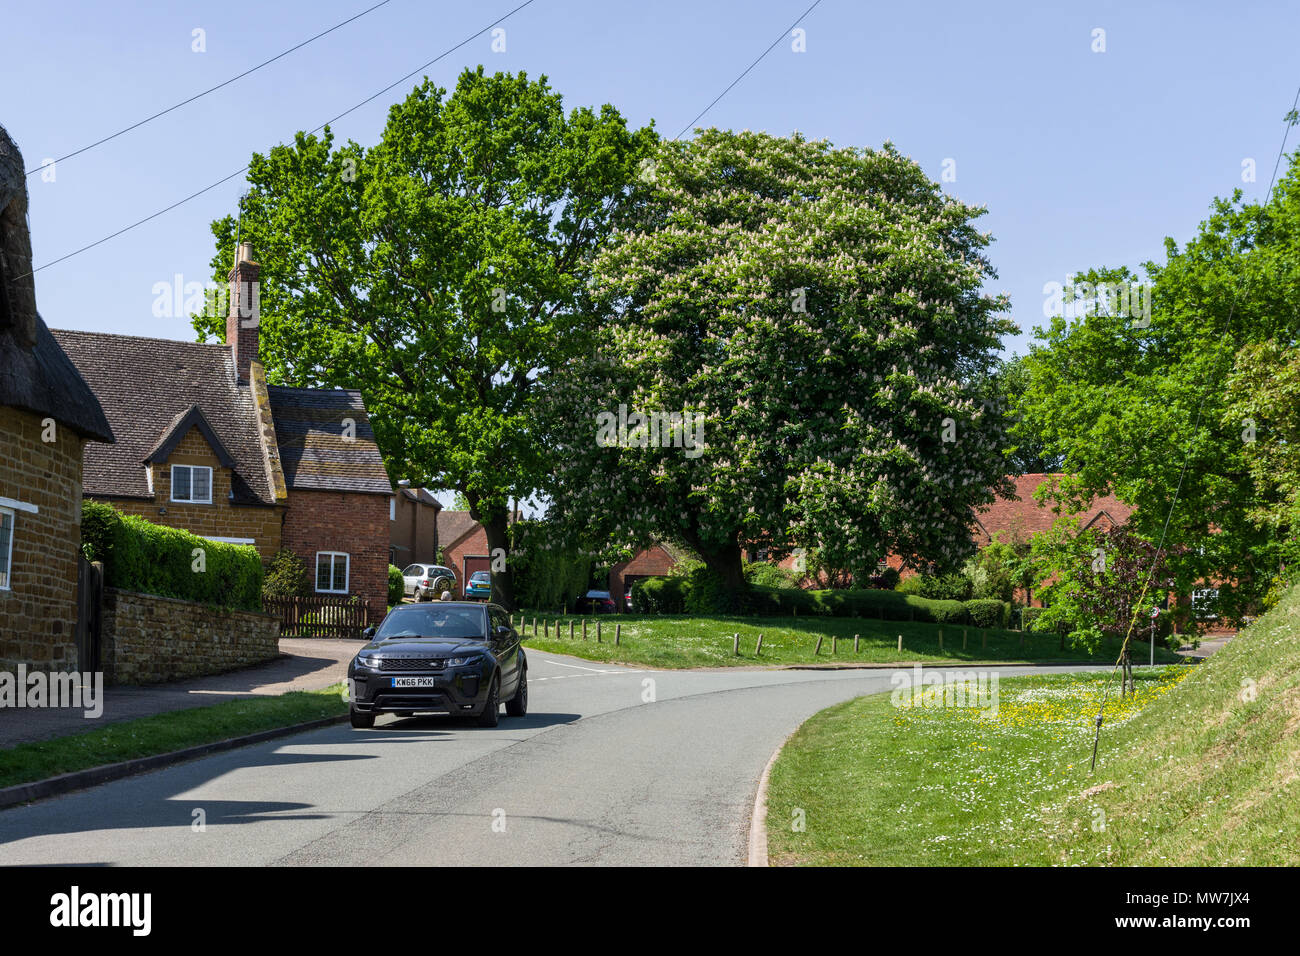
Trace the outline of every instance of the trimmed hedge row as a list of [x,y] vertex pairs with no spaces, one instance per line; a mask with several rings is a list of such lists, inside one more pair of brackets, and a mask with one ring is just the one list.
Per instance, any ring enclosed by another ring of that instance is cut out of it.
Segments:
[[[792,614],[871,618],[895,621],[911,620],[939,624],[971,624],[981,627],[1009,627],[1011,604],[996,600],[935,600],[889,590],[863,589],[828,590],[807,590],[751,585],[742,598],[741,612],[775,616]],[[633,584],[633,602],[638,612],[653,614],[702,613],[694,606],[692,581],[680,577],[645,578]]]
[[212,541],[183,530],[157,525],[137,516],[122,514],[109,505],[97,502],[83,502],[81,531],[83,551],[88,559],[105,563],[105,584],[115,588],[182,599],[226,608],[260,611],[263,565],[255,547]]

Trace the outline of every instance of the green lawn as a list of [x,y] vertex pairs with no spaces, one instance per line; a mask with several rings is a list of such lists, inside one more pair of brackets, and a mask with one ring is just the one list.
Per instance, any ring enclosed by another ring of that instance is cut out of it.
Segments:
[[1137,699],[1109,704],[1095,775],[1088,773],[1101,675],[1048,675],[1001,680],[996,717],[977,708],[893,706],[890,694],[859,698],[818,713],[795,732],[774,767],[769,788],[768,849],[773,864],[869,865],[1295,865],[1300,859],[1300,637],[1297,633],[1300,594],[1292,592],[1282,604],[1200,666],[1167,667],[1139,675]]
[[[667,668],[803,664],[975,661],[1113,660],[1119,643],[1109,644],[1097,658],[1068,647],[1063,651],[1059,637],[1051,635],[1023,634],[1019,632],[988,629],[986,648],[981,628],[836,617],[765,618],[616,615],[587,616],[587,640],[582,640],[582,616],[525,612],[515,615],[515,622],[528,647],[595,660]],[[1157,661],[1178,660],[1173,652],[1157,648]],[[741,655],[733,654],[733,636],[740,633]],[[754,655],[759,633],[763,635],[761,655]],[[615,647],[616,626],[621,624],[621,644]],[[596,642],[596,621],[600,621],[602,642]],[[1145,660],[1148,646],[1141,643],[1139,656]],[[854,653],[853,637],[860,634],[859,649]],[[903,652],[898,651],[898,635],[903,635]],[[820,653],[814,655],[819,637],[823,639]],[[568,638],[572,620],[575,637]],[[833,650],[833,638],[838,638],[838,646]],[[942,630],[943,650],[938,647]]]
[[118,722],[90,732],[0,749],[0,788],[125,760],[165,753],[199,745],[347,713],[340,684],[322,690],[252,698]]

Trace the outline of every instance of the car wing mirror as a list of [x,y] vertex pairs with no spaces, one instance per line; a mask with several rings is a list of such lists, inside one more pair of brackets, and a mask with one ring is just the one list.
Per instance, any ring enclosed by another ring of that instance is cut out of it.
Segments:
[[375,626],[370,626],[365,628],[362,633],[364,638],[368,640],[373,640],[376,630]]

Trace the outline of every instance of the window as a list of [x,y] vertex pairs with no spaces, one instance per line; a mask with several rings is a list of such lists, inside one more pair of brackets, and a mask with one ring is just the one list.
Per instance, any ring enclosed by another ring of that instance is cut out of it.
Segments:
[[175,502],[212,503],[212,468],[205,466],[173,465],[171,471],[171,500]]
[[10,581],[15,512],[9,509],[0,509],[0,590],[11,590]]
[[339,552],[318,552],[316,559],[316,591],[327,593],[348,593],[349,554]]
[[390,498],[390,520],[395,520],[395,510],[396,498]]
[[417,564],[409,566],[402,571],[403,577],[417,577],[424,573],[422,566]]

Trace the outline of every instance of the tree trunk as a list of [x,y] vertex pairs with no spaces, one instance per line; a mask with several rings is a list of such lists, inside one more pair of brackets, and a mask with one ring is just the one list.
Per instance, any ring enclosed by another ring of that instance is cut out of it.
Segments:
[[[479,497],[465,494],[471,517],[483,524],[486,533],[491,571],[492,601],[512,612],[519,610],[515,599],[509,549],[509,512],[503,507],[489,508]],[[497,558],[505,555],[504,570],[494,570],[500,563]]]
[[744,575],[742,550],[738,544],[734,543],[709,550],[697,548],[708,569],[717,575],[733,607],[728,610],[734,610],[739,603],[739,598],[746,586]]

